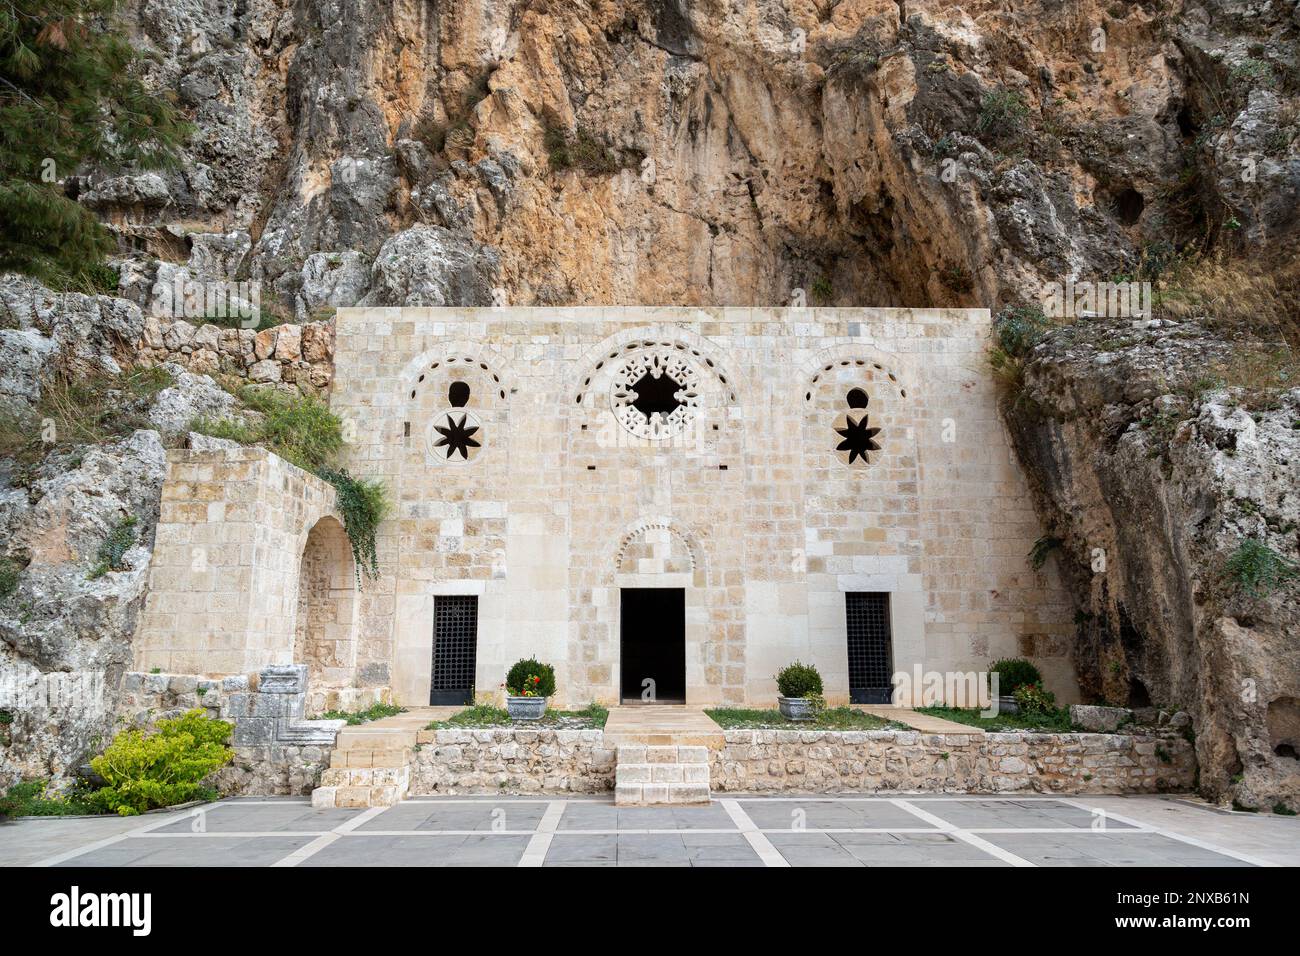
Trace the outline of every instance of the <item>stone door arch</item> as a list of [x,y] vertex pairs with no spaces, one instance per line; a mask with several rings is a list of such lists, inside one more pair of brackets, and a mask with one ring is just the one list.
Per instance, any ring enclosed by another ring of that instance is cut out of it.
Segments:
[[356,665],[357,581],[350,543],[342,524],[332,516],[324,516],[313,526],[307,536],[300,560],[297,615],[294,639],[293,662],[308,665],[309,682],[311,687],[345,687],[354,684]]

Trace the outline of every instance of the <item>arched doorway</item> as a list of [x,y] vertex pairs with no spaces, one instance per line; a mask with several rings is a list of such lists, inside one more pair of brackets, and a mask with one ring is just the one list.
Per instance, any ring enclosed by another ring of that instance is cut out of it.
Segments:
[[301,556],[293,662],[308,664],[309,684],[314,687],[342,687],[354,684],[356,653],[356,580],[350,543],[342,524],[330,515],[320,519],[309,533]]

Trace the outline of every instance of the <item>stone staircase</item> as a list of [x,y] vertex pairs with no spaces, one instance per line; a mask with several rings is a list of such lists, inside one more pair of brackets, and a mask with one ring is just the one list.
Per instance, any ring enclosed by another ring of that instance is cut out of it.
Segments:
[[322,773],[321,785],[312,792],[312,804],[315,808],[392,806],[405,798],[410,790],[417,732],[430,718],[422,711],[384,719],[373,723],[345,727],[339,731],[330,759],[330,766]]
[[704,804],[710,801],[710,754],[724,746],[722,730],[701,709],[677,705],[623,706],[612,707],[605,729],[605,741],[616,751],[615,782],[615,805]]
[[622,744],[617,747],[615,778],[615,805],[706,804],[711,800],[709,748],[701,745],[671,744],[664,745]]

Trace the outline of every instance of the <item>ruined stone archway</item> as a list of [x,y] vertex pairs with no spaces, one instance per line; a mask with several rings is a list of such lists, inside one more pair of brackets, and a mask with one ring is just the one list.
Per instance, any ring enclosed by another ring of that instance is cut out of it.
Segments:
[[314,525],[308,535],[301,555],[293,661],[307,664],[310,687],[344,687],[354,684],[356,662],[356,579],[350,543],[343,526],[333,516],[325,516]]

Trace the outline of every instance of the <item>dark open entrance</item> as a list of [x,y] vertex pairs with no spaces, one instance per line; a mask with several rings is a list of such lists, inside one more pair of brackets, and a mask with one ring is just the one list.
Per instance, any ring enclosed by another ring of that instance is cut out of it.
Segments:
[[889,593],[867,592],[847,592],[846,597],[846,623],[850,702],[864,704],[889,703],[892,695],[892,640],[890,626]]
[[472,704],[474,694],[477,634],[477,595],[454,595],[434,597],[434,633],[431,670],[430,704],[436,706]]
[[685,703],[685,645],[684,590],[669,588],[623,588],[621,594],[621,696],[624,703]]

